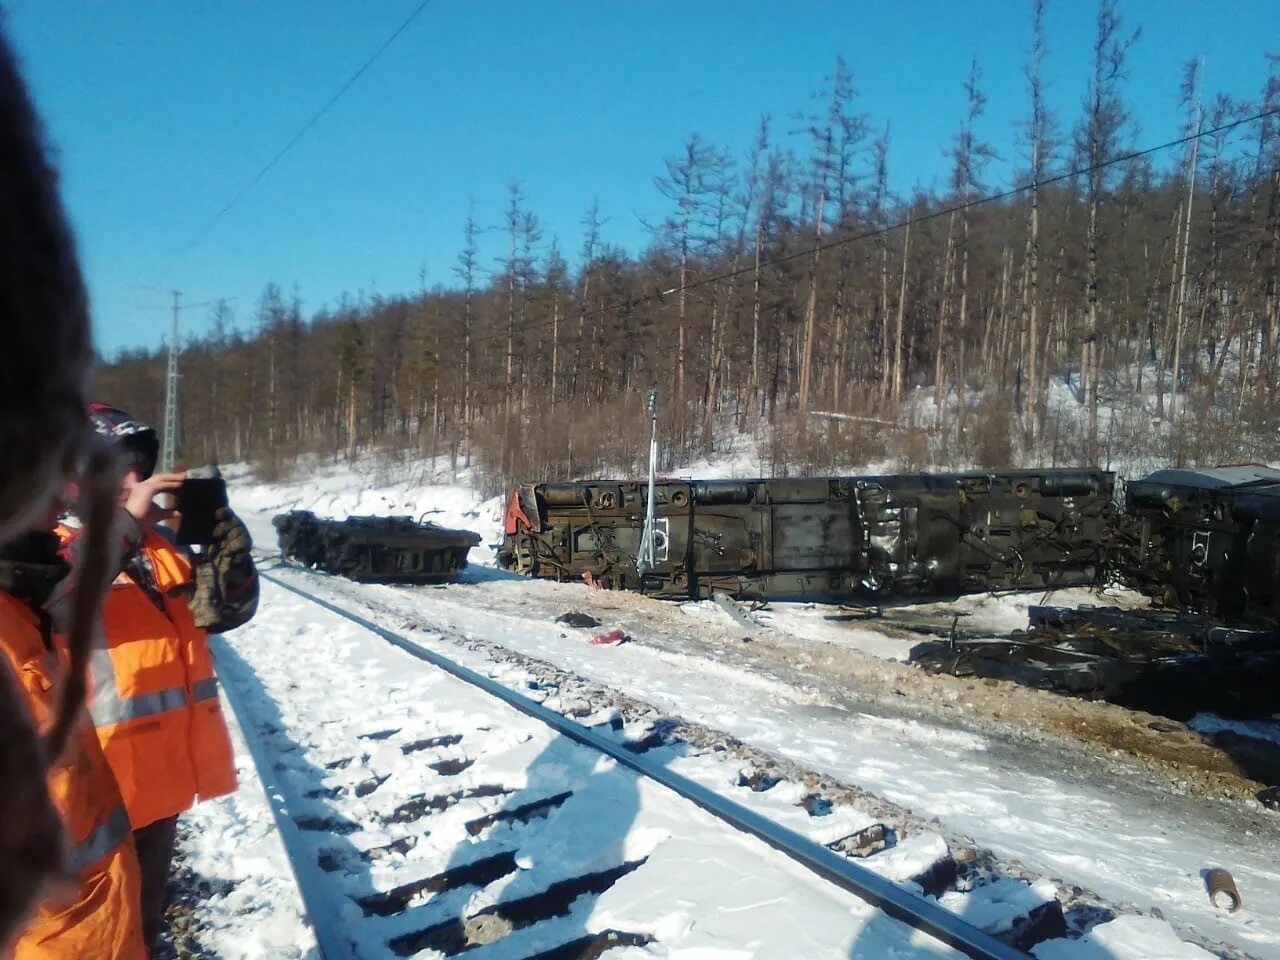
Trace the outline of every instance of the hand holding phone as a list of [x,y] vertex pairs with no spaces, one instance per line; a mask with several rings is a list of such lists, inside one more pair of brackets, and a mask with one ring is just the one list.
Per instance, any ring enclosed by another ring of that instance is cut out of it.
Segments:
[[158,473],[134,484],[123,497],[123,508],[141,524],[156,525],[170,518],[173,513],[172,509],[162,507],[154,501],[158,495],[175,493],[185,478],[182,473],[172,472],[168,473]]
[[228,505],[225,482],[220,478],[195,478],[187,477],[176,490],[175,507],[179,517],[179,524],[176,534],[177,543],[187,545],[206,545],[212,542],[212,531],[217,521],[215,515],[218,510]]

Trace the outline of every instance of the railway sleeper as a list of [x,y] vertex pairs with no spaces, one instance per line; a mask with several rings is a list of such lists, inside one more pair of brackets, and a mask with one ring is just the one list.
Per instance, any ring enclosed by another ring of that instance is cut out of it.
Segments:
[[740,770],[736,783],[738,787],[748,788],[753,792],[765,792],[771,789],[781,782],[782,777],[773,775],[767,771],[752,766]]
[[[614,885],[619,879],[639,868],[646,861],[638,860],[624,863],[612,868],[553,883],[540,893],[492,905],[469,917],[460,917],[391,939],[387,945],[397,956],[409,956],[425,949],[434,949],[448,956],[454,956],[471,948],[499,941],[513,932],[551,918],[567,914],[573,902],[583,895],[599,895]],[[578,954],[551,954],[552,957],[594,956],[590,953]],[[622,944],[606,944],[605,948]]]
[[474,764],[474,759],[466,757],[453,757],[428,764],[429,768],[442,776],[455,776],[463,772]]
[[[336,770],[345,769],[357,758],[351,757],[346,757],[331,761],[324,763],[324,770]],[[367,762],[370,757],[366,754],[360,758],[361,762]]]
[[303,795],[308,799],[336,799],[345,795],[348,791],[348,787],[341,785],[326,787],[319,787],[306,791]]
[[356,902],[366,915],[391,916],[420,903],[429,895],[464,886],[482,887],[517,870],[515,851],[508,850],[461,865],[452,867],[440,873],[398,886],[390,890],[358,898]]
[[461,735],[453,734],[420,739],[400,746],[402,754],[407,755],[424,750],[452,746],[458,744],[463,739]]
[[335,816],[301,816],[294,818],[294,822],[300,830],[312,832],[322,832],[345,836],[353,834],[363,829],[362,825],[345,817]]
[[418,835],[407,835],[389,843],[354,852],[351,848],[331,849],[321,849],[317,855],[317,865],[326,872],[335,872],[352,865],[356,859],[365,863],[385,859],[392,855],[404,856],[416,846],[419,839],[428,835],[428,831]]
[[954,885],[958,875],[958,866],[953,856],[949,853],[936,860],[920,872],[911,876],[909,880],[919,885],[927,896],[937,897]]
[[896,832],[882,823],[876,823],[854,833],[827,844],[828,848],[847,857],[864,859],[897,844]]
[[464,826],[470,836],[477,836],[486,829],[499,823],[508,822],[527,823],[535,819],[543,819],[573,796],[571,790],[515,807],[497,811],[469,821]]
[[389,774],[368,778],[356,784],[353,793],[358,798],[363,798],[368,796],[375,792],[389,778]]
[[[1097,926],[1115,919],[1115,910],[1098,904],[1083,888],[1066,885],[1060,878],[1049,878],[1058,890],[1057,897],[1041,904],[1016,918],[1008,929],[1001,931],[987,931],[997,939],[1025,952],[1044,940],[1059,938],[1075,939]],[[968,893],[994,882],[1009,878],[990,851],[961,847],[952,853],[957,869],[957,876],[951,888],[958,892]]]
[[680,725],[680,721],[674,718],[664,717],[654,720],[644,732],[637,737],[627,739],[622,743],[625,748],[636,754],[643,754],[653,749],[668,745],[671,740],[673,734]]
[[831,815],[835,807],[831,800],[817,793],[810,793],[803,796],[797,805],[804,809],[811,818],[818,818]]
[[429,814],[442,812],[464,800],[502,796],[509,794],[509,790],[498,785],[484,784],[459,790],[446,794],[416,796],[400,804],[388,815],[382,818],[384,825],[396,823],[411,823]]
[[645,946],[655,939],[647,934],[608,930],[575,940],[525,958],[525,960],[595,960],[610,950],[630,946]]
[[1068,929],[1061,902],[1053,898],[1015,920],[1011,928],[1007,931],[993,935],[998,939],[1016,949],[1029,953],[1034,946],[1046,940],[1067,937]]
[[342,784],[325,787],[318,787],[305,792],[304,796],[309,799],[338,799],[352,793],[359,798],[367,797],[373,793],[388,779],[390,775],[382,775],[364,779],[353,785],[347,784]]

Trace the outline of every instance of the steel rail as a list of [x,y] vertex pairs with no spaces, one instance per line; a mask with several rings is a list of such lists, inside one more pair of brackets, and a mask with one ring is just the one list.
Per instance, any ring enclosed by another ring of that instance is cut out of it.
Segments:
[[252,726],[252,720],[233,685],[224,681],[238,673],[240,668],[231,668],[229,658],[220,652],[226,640],[214,634],[210,647],[218,674],[224,679],[220,686],[232,708],[247,744],[289,861],[289,866],[302,902],[304,912],[316,939],[316,950],[321,960],[359,960],[352,941],[343,934],[338,911],[332,909],[332,901],[321,892],[314,870],[298,869],[297,865],[315,857],[315,851],[304,840],[288,809],[287,795],[280,782],[280,776]]
[[498,683],[374,622],[261,570],[259,576],[365,629],[406,652],[478,688],[580,744],[600,752],[642,776],[658,782],[739,831],[750,834],[827,881],[877,907],[887,915],[950,946],[974,960],[1030,960],[1030,956],[998,940],[940,907],[842,856],[693,781]]

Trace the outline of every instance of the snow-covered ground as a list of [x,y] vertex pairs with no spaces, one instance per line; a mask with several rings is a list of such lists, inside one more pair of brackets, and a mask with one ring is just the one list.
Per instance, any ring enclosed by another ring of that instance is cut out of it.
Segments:
[[[678,796],[626,770],[308,602],[267,583],[262,611],[252,624],[215,644],[220,674],[255,736],[263,739],[277,795],[298,829],[290,832],[299,879],[316,893],[311,908],[359,958],[402,956],[449,942],[452,920],[473,930],[497,915],[518,926],[476,949],[475,956],[516,958],[612,930],[643,934],[656,940],[648,950],[618,950],[616,956],[848,957],[863,956],[917,958],[956,955],[791,863],[758,841],[744,837]],[[739,798],[820,842],[831,842],[870,825],[875,819],[846,807],[812,818],[797,805],[803,786],[760,794],[735,786]],[[526,918],[510,907],[563,881],[621,870],[627,871],[597,897],[585,890],[566,915]],[[940,839],[923,834],[869,864],[898,881],[925,871],[937,855]],[[953,907],[994,928],[1043,901],[1046,895],[1023,886],[1023,901],[956,896]],[[739,770],[712,756],[670,756],[666,763],[679,773],[721,790],[730,789]],[[505,855],[512,858],[493,880],[433,888],[425,882]],[[486,818],[551,800],[553,807],[538,818],[501,820],[476,828]],[[276,942],[277,956],[296,955],[309,939],[284,917],[278,929],[295,932],[295,942]],[[381,905],[404,896],[404,908],[384,915]]]
[[[746,742],[871,791],[1049,875],[1090,888],[1114,902],[1161,913],[1210,940],[1237,944],[1259,957],[1280,957],[1280,876],[1272,862],[1280,821],[1256,837],[1233,836],[1229,810],[1160,793],[1158,786],[1045,750],[1041,755],[1024,753],[1025,746],[997,743],[966,731],[864,711],[806,688],[708,659],[701,651],[679,652],[679,644],[603,646],[587,643],[592,631],[569,630],[553,621],[557,611],[580,608],[585,586],[506,580],[439,589],[370,587],[297,573],[342,603],[368,602],[390,624],[409,622],[447,637],[483,639],[543,660],[658,706],[662,711],[721,729]],[[1213,908],[1205,895],[1201,870],[1224,863],[1251,894],[1248,911],[1226,916]],[[442,639],[440,649],[467,662],[467,655]],[[476,670],[485,668],[483,657],[474,654]]]
[[[615,957],[815,958],[884,957],[912,960],[957,955],[808,873],[665,790],[559,737],[549,730],[314,605],[267,583],[262,613],[248,626],[214,644],[223,683],[263,748],[273,800],[289,813],[294,870],[312,895],[311,912],[344,943],[349,956],[367,958],[455,952],[461,932],[477,937],[476,958],[516,958],[615,931],[652,938],[651,943],[614,949]],[[200,837],[187,855],[209,877],[229,876],[259,897],[277,894],[282,900],[268,938],[228,938],[228,927],[256,909],[245,896],[229,896],[205,908],[220,956],[303,956],[313,939],[300,925],[276,843],[246,859],[236,845],[218,843],[224,817],[263,837],[271,814],[260,799],[233,812],[225,802],[200,808]],[[806,788],[793,782],[759,794],[739,784],[740,767],[714,754],[669,752],[661,759],[672,769],[823,843],[872,825],[876,818],[846,805],[814,817],[798,805]],[[1178,939],[1166,923],[1149,917],[1122,916],[1075,942],[1046,941],[1036,955],[1061,960],[1150,957],[1197,960],[1211,955]],[[1054,895],[1054,884],[1007,880],[942,897],[942,905],[983,928],[998,932]],[[908,884],[947,850],[940,838],[925,831],[864,863],[884,876]],[[525,917],[517,906],[567,880],[616,872],[622,875],[599,895],[586,889],[562,915]],[[512,858],[488,883],[441,880],[505,856]],[[526,685],[518,669],[497,667],[475,653],[466,658],[514,686]],[[485,819],[550,800],[552,807],[527,821]],[[957,734],[944,747],[944,753],[981,749]],[[285,577],[314,587],[313,576],[290,571]],[[457,657],[459,649],[438,639],[432,644]]]
[[[442,589],[359,586],[310,574],[291,574],[396,629],[412,621],[418,640],[483,671],[495,672],[482,653],[456,646],[455,639],[478,638],[538,658],[681,716],[729,732],[741,740],[868,790],[1067,884],[1077,883],[1134,912],[1097,927],[1083,941],[1043,944],[1036,954],[1046,960],[1074,957],[1202,957],[1175,934],[1231,945],[1248,956],[1280,958],[1280,873],[1273,863],[1280,836],[1280,817],[1255,814],[1244,829],[1236,806],[1170,795],[1158,785],[1107,760],[1085,763],[1046,748],[1039,753],[964,731],[860,708],[804,683],[802,665],[786,677],[752,673],[707,656],[707,644],[685,641],[705,622],[708,635],[726,632],[708,605],[686,605],[681,629],[670,628],[672,605],[653,615],[638,607],[634,618],[653,634],[621,647],[590,645],[586,634],[553,623],[555,614],[581,606],[586,587],[513,579],[490,567],[503,513],[501,499],[481,503],[466,486],[423,485],[416,476],[385,477],[382,486],[342,467],[319,466],[287,484],[232,483],[231,497],[264,551],[275,551],[271,514],[296,507],[327,515],[405,513],[475,530],[486,538],[472,553],[468,582]],[[335,737],[362,732],[367,710],[404,709],[405,695],[388,692],[398,683],[424,682],[388,669],[385,652],[349,638],[329,652],[326,632],[307,627],[314,615],[267,594],[257,621],[228,638],[281,708],[298,711],[297,736],[316,736],[302,706],[311,679],[328,673],[334,656],[343,659],[367,707],[330,710],[323,727]],[[902,657],[902,642],[864,624],[832,622],[821,609],[797,605],[772,612],[771,628],[796,640],[856,647],[883,657]],[[1039,597],[966,600],[963,612],[998,633],[1018,625],[1019,607]],[[1233,871],[1245,906],[1231,915],[1210,906],[1200,872],[1219,864]],[[200,830],[212,836],[220,830],[223,807],[210,806]],[[752,949],[726,956],[796,956],[820,954]],[[641,882],[642,870],[625,879],[627,890]],[[227,809],[227,830],[237,829]]]
[[[271,808],[238,722],[224,697],[223,706],[234,746],[239,788],[234,795],[199,804],[182,817],[181,865],[196,876],[186,881],[191,887],[205,882],[217,892],[207,901],[194,905],[198,913],[198,938],[202,947],[216,956],[249,960],[315,960],[319,958],[287,854],[273,822]],[[246,936],[245,917],[253,917],[252,932]]]

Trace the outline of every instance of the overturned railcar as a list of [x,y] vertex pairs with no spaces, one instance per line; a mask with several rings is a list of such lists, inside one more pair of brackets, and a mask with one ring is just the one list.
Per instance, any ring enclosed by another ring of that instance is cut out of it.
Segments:
[[646,509],[647,484],[628,481],[595,481],[523,485],[511,493],[499,563],[525,575],[562,580],[583,580],[671,599],[698,599],[721,591],[744,599],[797,598],[882,603],[995,590],[1040,589],[1093,584],[1099,577],[1113,521],[1113,474],[1096,470],[1025,471],[925,475],[657,482],[655,493],[657,565],[641,573],[636,564]]
[[445,528],[429,522],[419,523],[408,517],[351,517],[341,521],[319,518],[309,511],[292,511],[273,518],[283,557],[360,582],[403,583],[430,583],[455,579],[466,566],[469,550],[481,541],[481,536],[471,531]]
[[1156,605],[1196,614],[1205,614],[1228,623],[1274,630],[1280,626],[1280,471],[1260,466],[1237,466],[1206,469],[1165,469],[1125,484],[1123,517],[1118,525],[1113,565],[1119,580],[1151,597]]
[[1265,716],[1275,713],[1280,676],[1280,472],[1256,465],[1202,469],[1161,470],[1125,484],[1123,504],[1116,517],[1106,567],[1107,577],[1151,597],[1153,609],[1031,607],[1028,631],[1004,639],[976,636],[928,640],[912,648],[910,659],[925,668],[953,675],[991,677],[1097,698],[1184,720],[1205,709],[1229,716]]

